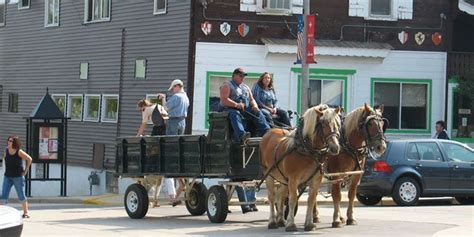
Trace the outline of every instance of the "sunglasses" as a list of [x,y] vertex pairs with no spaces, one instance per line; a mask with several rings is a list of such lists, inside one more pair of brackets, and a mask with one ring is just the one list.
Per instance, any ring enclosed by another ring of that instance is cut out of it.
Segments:
[[8,139],[7,142],[13,142],[13,140],[12,139]]

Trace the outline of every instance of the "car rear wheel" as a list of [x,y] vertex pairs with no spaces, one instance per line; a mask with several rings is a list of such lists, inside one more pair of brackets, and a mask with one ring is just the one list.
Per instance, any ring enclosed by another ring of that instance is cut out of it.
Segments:
[[392,197],[394,201],[397,205],[404,206],[411,206],[416,204],[419,198],[421,193],[421,189],[420,186],[416,180],[410,177],[404,177],[400,179],[395,183],[394,188],[392,192]]
[[380,196],[368,196],[362,195],[358,193],[356,195],[357,200],[361,203],[367,206],[373,206],[377,204],[381,201],[382,197]]
[[465,205],[473,205],[474,203],[474,197],[464,196],[457,196],[459,197],[455,197],[455,198],[460,204]]

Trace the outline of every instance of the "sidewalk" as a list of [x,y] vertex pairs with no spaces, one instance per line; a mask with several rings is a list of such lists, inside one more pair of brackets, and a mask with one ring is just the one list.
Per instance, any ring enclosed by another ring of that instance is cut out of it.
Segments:
[[[81,204],[103,206],[124,206],[124,195],[120,194],[103,194],[105,195],[89,196],[80,196],[58,197],[32,197],[28,198],[29,204],[44,204],[48,203],[53,204]],[[317,205],[332,205],[332,197],[327,193],[322,194],[320,193],[317,198]],[[267,194],[266,190],[262,190],[257,193],[257,204],[267,204]],[[299,199],[299,205],[307,205],[308,193],[305,192]],[[382,200],[380,205],[395,205],[391,198],[385,196]],[[166,205],[169,201],[165,195],[159,195],[158,202],[162,205]],[[348,201],[347,195],[347,191],[343,191],[342,196],[341,205],[347,205]],[[235,193],[231,201],[231,206],[233,202],[234,203],[239,202]],[[10,202],[12,203],[16,203],[19,201],[15,199],[11,199]],[[358,202],[356,198],[355,203],[358,206]]]

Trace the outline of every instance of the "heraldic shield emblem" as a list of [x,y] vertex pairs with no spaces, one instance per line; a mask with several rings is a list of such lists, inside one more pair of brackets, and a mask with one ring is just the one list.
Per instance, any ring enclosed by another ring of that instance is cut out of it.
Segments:
[[408,41],[408,37],[409,37],[408,33],[404,31],[402,31],[398,34],[398,38],[400,42],[402,45],[406,43]]
[[415,41],[418,45],[422,45],[425,40],[425,35],[421,32],[417,32],[419,33],[415,34]]
[[238,28],[238,33],[243,37],[244,37],[248,34],[249,30],[249,26],[247,24],[243,23],[239,25]]
[[207,21],[205,21],[205,22],[201,24],[201,29],[202,31],[206,36],[210,34],[212,30],[212,24]]
[[220,30],[223,35],[226,36],[230,33],[231,29],[231,25],[229,23],[225,22],[220,25]]
[[436,33],[432,34],[432,42],[437,46],[441,44],[442,42],[442,35],[438,32],[434,32]]

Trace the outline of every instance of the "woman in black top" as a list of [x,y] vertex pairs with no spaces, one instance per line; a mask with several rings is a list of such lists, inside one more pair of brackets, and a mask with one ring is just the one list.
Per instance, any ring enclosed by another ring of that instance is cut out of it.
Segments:
[[[27,173],[32,162],[32,158],[26,153],[21,149],[21,143],[18,136],[10,136],[7,141],[7,147],[4,154],[3,158],[4,176],[2,190],[2,195],[1,197],[2,203],[6,204],[8,200],[11,188],[14,186],[17,193],[19,199],[22,204],[23,212],[23,218],[29,218],[28,209],[28,205],[26,197],[24,192],[25,182],[25,176]],[[23,160],[26,161],[26,169],[23,168]]]

